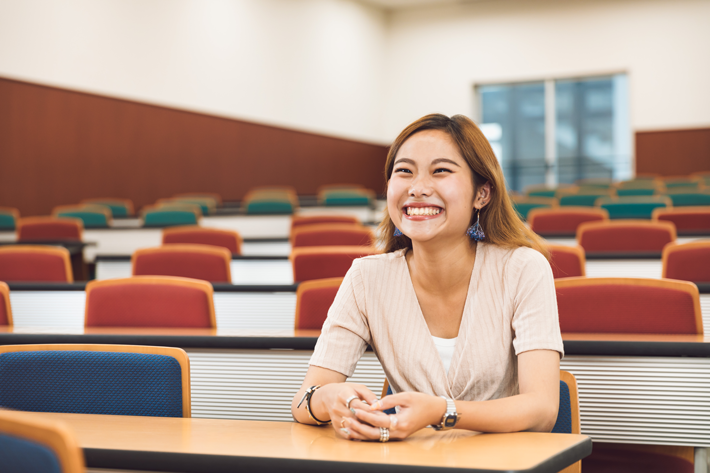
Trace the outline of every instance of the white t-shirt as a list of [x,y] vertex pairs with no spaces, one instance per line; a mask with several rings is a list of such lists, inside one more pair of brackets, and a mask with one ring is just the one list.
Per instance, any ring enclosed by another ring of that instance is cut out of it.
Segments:
[[432,338],[441,358],[446,371],[448,373],[451,363],[457,338],[449,339],[440,338],[432,336]]

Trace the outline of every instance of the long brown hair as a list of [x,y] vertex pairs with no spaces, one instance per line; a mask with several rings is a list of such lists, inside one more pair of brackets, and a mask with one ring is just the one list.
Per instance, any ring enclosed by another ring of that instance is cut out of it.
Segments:
[[[426,130],[439,130],[448,134],[457,145],[461,154],[472,171],[475,196],[479,187],[488,182],[491,187],[491,197],[489,203],[480,210],[480,224],[485,234],[485,242],[511,248],[524,246],[535,249],[549,259],[549,253],[541,238],[527,227],[514,209],[506,191],[504,177],[501,167],[489,143],[481,131],[472,120],[462,115],[455,115],[450,118],[442,114],[430,114],[419,119],[408,126],[400,133],[389,150],[385,166],[385,177],[388,184],[392,174],[395,158],[402,144],[415,133]],[[379,227],[379,241],[385,252],[389,252],[403,248],[412,248],[412,241],[405,235],[394,237],[395,226],[385,207],[383,219]],[[477,212],[474,208],[469,224],[473,224]]]

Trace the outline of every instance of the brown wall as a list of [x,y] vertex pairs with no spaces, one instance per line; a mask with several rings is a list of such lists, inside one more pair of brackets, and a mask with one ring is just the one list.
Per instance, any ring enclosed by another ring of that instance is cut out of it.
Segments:
[[383,170],[387,147],[285,129],[10,80],[0,78],[0,205],[19,208],[23,216],[48,214],[55,205],[78,203],[82,198],[99,197],[131,198],[138,207],[181,192],[206,191],[220,193],[225,200],[238,200],[254,185],[294,185],[300,194],[315,194],[318,185],[332,183],[359,183],[381,193],[384,187]]
[[681,175],[704,171],[710,171],[710,128],[640,132],[635,133],[636,161],[636,173],[647,173],[666,175]]

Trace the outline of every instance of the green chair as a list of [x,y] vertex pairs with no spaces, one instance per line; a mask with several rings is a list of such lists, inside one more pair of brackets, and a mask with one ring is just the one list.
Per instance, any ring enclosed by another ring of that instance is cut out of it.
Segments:
[[656,190],[652,188],[626,188],[624,189],[617,189],[617,195],[621,197],[634,196],[652,196],[655,194]]
[[202,215],[209,215],[214,213],[217,205],[214,199],[207,197],[174,197],[176,198],[162,199],[157,200],[158,205],[188,204],[195,205],[199,207]]
[[710,192],[697,191],[690,193],[669,193],[667,195],[671,200],[674,207],[692,206],[710,206]]
[[266,214],[293,214],[294,209],[292,203],[288,200],[278,200],[252,200],[246,203],[245,208],[246,213],[251,215]]
[[552,208],[552,203],[532,202],[515,202],[514,200],[513,205],[514,208],[523,220],[527,220],[528,213],[533,209],[538,208]]
[[322,204],[326,206],[368,206],[371,201],[371,196],[366,193],[356,192],[339,191],[335,192],[329,192],[323,197]]
[[97,198],[95,199],[85,199],[81,201],[81,204],[90,205],[99,205],[108,207],[111,213],[112,217],[129,217],[134,215],[134,207],[132,201],[127,199]]
[[108,228],[111,221],[111,212],[108,207],[101,205],[77,205],[73,206],[62,206],[56,207],[53,211],[53,216],[59,218],[76,218],[82,220],[84,228]]
[[20,216],[18,209],[10,208],[0,207],[0,231],[5,230],[15,230],[16,226],[16,222]]
[[673,204],[667,197],[627,197],[618,199],[610,198],[600,198],[597,203],[597,206],[608,211],[610,219],[651,219],[654,209],[669,207]]
[[184,225],[197,225],[199,218],[197,213],[193,210],[184,209],[184,210],[159,207],[146,210],[143,214],[143,227],[162,227]]
[[590,207],[594,207],[596,200],[600,198],[608,195],[606,192],[602,194],[574,194],[561,196],[559,199],[559,206],[573,206]]
[[555,189],[539,189],[535,190],[532,190],[527,193],[527,196],[532,197],[544,197],[553,198],[556,196],[557,190]]
[[673,189],[682,188],[686,190],[697,190],[700,186],[700,180],[684,179],[677,179],[675,180],[668,180],[664,181],[666,189]]

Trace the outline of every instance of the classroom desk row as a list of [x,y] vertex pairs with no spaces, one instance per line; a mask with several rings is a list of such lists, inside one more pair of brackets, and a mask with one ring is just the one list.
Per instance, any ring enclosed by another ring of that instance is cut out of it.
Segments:
[[461,430],[436,432],[432,429],[423,429],[404,441],[394,441],[384,444],[376,442],[352,442],[336,438],[332,428],[321,428],[294,423],[262,422],[188,418],[159,418],[53,413],[30,413],[33,417],[63,422],[74,432],[90,468],[107,468],[111,470],[169,471],[177,473],[252,471],[280,473],[286,471],[321,473],[343,472],[348,473],[376,472],[393,473],[412,471],[423,473],[480,472],[506,472],[555,473],[590,454],[593,442],[585,435],[539,433],[483,434]]
[[[560,366],[576,375],[579,387],[582,433],[602,442],[710,447],[710,336],[680,335],[563,334],[565,354]],[[319,331],[272,330],[252,331],[228,329],[156,329],[80,328],[66,329],[17,327],[0,329],[0,345],[46,343],[97,343],[172,346],[185,348],[191,360],[192,417],[250,420],[291,421],[290,403],[305,375]],[[367,351],[360,360],[351,381],[364,384],[376,394],[381,392],[385,374],[373,352]]]
[[[296,293],[297,285],[245,285],[213,284],[217,327],[221,329],[290,330],[295,324]],[[15,327],[30,327],[45,326],[71,328],[79,328],[84,326],[85,294],[85,281],[70,284],[46,283],[10,283],[10,297]],[[701,284],[699,289],[703,325],[710,333],[710,284]]]

